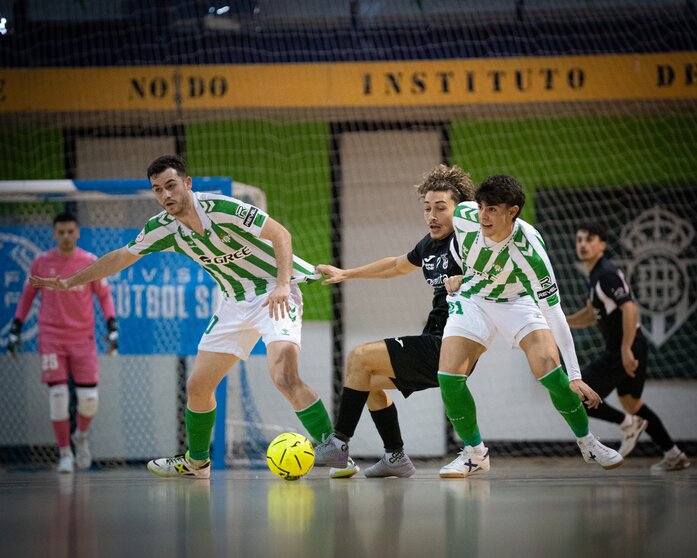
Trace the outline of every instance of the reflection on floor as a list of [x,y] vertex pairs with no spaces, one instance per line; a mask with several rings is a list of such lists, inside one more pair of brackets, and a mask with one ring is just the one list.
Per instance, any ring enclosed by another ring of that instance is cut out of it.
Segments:
[[52,472],[0,471],[0,534],[4,556],[16,558],[46,556],[62,558],[163,556],[182,557],[361,557],[542,557],[694,557],[697,553],[697,467],[658,476],[649,473],[650,461],[629,458],[622,468],[609,472],[588,465],[577,459],[492,459],[492,472],[465,480],[441,480],[436,475],[441,462],[417,463],[418,473],[410,479],[367,479],[359,476],[349,480],[329,480],[326,470],[316,469],[299,482],[282,481],[265,470],[214,472],[211,481],[162,480],[139,468],[59,475]]

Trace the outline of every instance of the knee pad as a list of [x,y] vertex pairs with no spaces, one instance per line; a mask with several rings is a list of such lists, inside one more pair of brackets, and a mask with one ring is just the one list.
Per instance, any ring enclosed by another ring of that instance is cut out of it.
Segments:
[[53,421],[61,421],[69,419],[69,392],[67,384],[62,384],[49,387],[49,403],[50,419]]
[[77,412],[84,417],[93,417],[96,415],[98,407],[98,392],[97,387],[88,387],[90,388],[76,387],[77,403]]

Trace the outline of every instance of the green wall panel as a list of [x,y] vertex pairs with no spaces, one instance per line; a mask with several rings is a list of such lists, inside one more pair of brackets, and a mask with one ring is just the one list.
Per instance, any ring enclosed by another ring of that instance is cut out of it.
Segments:
[[65,178],[64,160],[65,160],[63,135],[61,130],[28,129],[20,130],[0,130],[0,180],[60,179]]
[[[329,131],[327,123],[277,123],[258,121],[239,121],[188,125],[186,129],[186,153],[191,175],[203,176],[231,176],[235,180],[259,187],[266,193],[269,214],[288,228],[293,236],[294,253],[313,264],[331,263],[330,230],[330,206]],[[305,302],[304,317],[310,320],[331,320],[331,289],[316,282],[303,288]]]
[[522,217],[533,221],[534,209],[534,190],[540,186],[607,186],[635,184],[676,184],[697,183],[697,115],[645,117],[594,117],[544,118],[492,121],[454,121],[451,128],[452,160],[470,172],[477,182],[492,174],[510,174],[520,179],[528,194],[528,201]]

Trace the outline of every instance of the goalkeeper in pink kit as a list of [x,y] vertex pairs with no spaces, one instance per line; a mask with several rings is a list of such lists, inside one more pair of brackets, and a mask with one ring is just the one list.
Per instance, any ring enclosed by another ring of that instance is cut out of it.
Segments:
[[[100,280],[65,291],[35,288],[26,282],[10,330],[7,349],[14,357],[21,344],[21,329],[36,295],[41,291],[38,323],[39,329],[39,348],[42,382],[48,385],[50,416],[59,451],[58,472],[73,473],[76,464],[79,469],[89,469],[92,461],[86,434],[98,409],[98,391],[99,367],[95,340],[94,299],[96,295],[107,324],[108,353],[114,354],[118,347],[118,329],[112,295],[106,280]],[[98,258],[94,255],[77,247],[79,228],[75,217],[67,212],[54,217],[52,232],[58,246],[39,255],[32,263],[30,275],[42,275],[68,277],[91,264]],[[76,454],[72,452],[71,441],[68,379],[72,377],[76,389],[77,403],[77,427],[72,436]]]

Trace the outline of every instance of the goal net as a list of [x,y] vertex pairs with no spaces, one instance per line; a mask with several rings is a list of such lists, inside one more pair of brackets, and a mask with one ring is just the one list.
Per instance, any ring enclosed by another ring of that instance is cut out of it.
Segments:
[[[36,3],[0,40],[8,46],[0,55],[7,63],[0,78],[0,180],[119,179],[140,176],[149,161],[164,153],[181,153],[194,176],[231,176],[264,192],[270,215],[292,232],[294,252],[307,261],[349,267],[409,252],[427,232],[414,186],[437,163],[459,164],[477,181],[501,172],[518,177],[528,197],[523,216],[543,233],[558,278],[564,311],[571,314],[586,302],[585,278],[573,255],[575,226],[588,219],[599,221],[609,230],[609,253],[624,269],[634,291],[650,347],[649,376],[644,395],[675,439],[688,448],[697,441],[697,283],[694,205],[697,200],[697,62],[694,50],[694,11],[678,2],[492,1],[276,2],[215,3],[202,15],[196,2],[161,3],[132,12],[126,2],[89,2],[79,9],[71,2]],[[142,320],[122,330],[123,355],[102,360],[102,406],[97,421],[148,427],[140,436],[105,439],[95,435],[93,445],[114,444],[113,459],[141,459],[181,450],[182,370],[191,369],[190,354],[145,340],[156,332],[178,347],[211,313],[207,277],[177,260],[149,258],[147,270],[113,280],[120,320]],[[304,304],[301,374],[336,414],[346,356],[360,343],[421,332],[430,308],[431,290],[418,271],[396,279],[353,281],[331,288],[316,282],[303,288]],[[496,455],[560,455],[578,452],[569,430],[531,374],[522,353],[496,339],[468,384],[475,397],[482,436]],[[275,432],[302,428],[271,384],[260,356],[226,388],[228,427],[224,432],[226,462],[253,463]],[[47,196],[1,204],[3,232],[13,240],[3,244],[1,346],[32,251],[50,245],[49,219],[67,202]],[[42,386],[26,384],[38,372],[30,322],[24,354],[15,362],[0,351],[3,379],[20,398],[1,393],[0,446],[14,451],[38,431],[46,448],[51,441]],[[407,452],[412,456],[441,458],[457,448],[436,389],[404,397],[394,392]],[[157,208],[151,200],[75,200],[90,249],[99,255],[125,242]],[[377,457],[384,449],[366,410],[350,446],[355,457]],[[603,346],[596,330],[574,331],[581,366],[598,355]],[[617,426],[592,420],[591,429],[606,442],[620,439]],[[178,280],[195,286],[192,306],[180,315]],[[126,352],[139,336],[157,354],[144,356]],[[637,451],[657,451],[644,435]],[[93,42],[95,20],[100,23],[99,45]],[[154,398],[155,389],[172,391]]]

